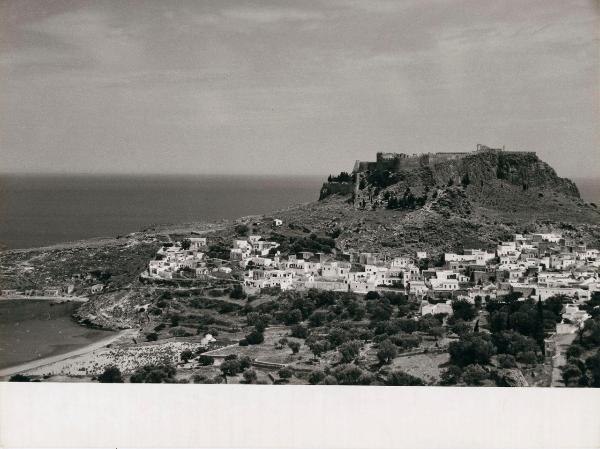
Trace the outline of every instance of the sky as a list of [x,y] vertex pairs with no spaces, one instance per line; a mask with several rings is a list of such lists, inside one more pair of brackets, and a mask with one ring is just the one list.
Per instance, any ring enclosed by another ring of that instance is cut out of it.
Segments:
[[599,177],[600,165],[600,6],[595,0],[350,0],[210,1],[0,0],[0,171],[48,173],[325,174],[351,169],[356,159],[372,160],[378,150],[408,153],[474,150],[477,143],[510,149],[535,151],[564,177]]

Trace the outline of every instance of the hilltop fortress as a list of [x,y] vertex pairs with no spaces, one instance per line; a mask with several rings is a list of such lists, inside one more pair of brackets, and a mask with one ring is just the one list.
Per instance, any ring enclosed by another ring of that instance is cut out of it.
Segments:
[[478,144],[475,150],[470,152],[443,152],[416,154],[410,155],[402,153],[378,152],[375,161],[356,161],[351,173],[342,172],[339,176],[331,176],[321,189],[320,200],[334,194],[351,196],[350,202],[357,208],[363,209],[388,208],[418,208],[437,199],[436,195],[458,186],[468,190],[469,196],[478,195],[478,201],[490,201],[497,197],[500,191],[514,196],[517,192],[528,192],[530,188],[535,190],[535,195],[543,195],[545,191],[553,191],[579,198],[577,187],[569,180],[558,177],[553,168],[539,159],[536,153],[531,151],[514,151]]
[[403,170],[412,170],[427,166],[431,167],[438,163],[461,160],[467,157],[475,154],[488,153],[496,153],[529,155],[536,156],[535,152],[512,151],[496,148],[492,148],[478,143],[475,152],[442,152],[415,154],[409,155],[404,153],[384,152],[378,152],[376,155],[376,161],[361,161],[357,160],[354,165],[353,173],[363,173],[378,170],[387,170],[393,172],[397,172]]

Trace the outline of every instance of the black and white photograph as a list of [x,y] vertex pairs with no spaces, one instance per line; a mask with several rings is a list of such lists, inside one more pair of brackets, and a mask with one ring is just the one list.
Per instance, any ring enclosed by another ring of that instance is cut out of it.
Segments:
[[241,392],[291,388],[326,395],[339,389],[380,392],[386,387],[464,391],[505,387],[580,390],[600,387],[600,4],[593,0],[268,0],[260,1],[0,0],[0,381],[8,383],[74,384],[186,384],[190,394],[208,384],[217,392],[233,385]]

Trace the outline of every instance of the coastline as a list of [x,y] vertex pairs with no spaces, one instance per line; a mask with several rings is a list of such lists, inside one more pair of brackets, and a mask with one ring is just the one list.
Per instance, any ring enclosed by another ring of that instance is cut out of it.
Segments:
[[0,295],[0,301],[17,300],[46,301],[50,301],[58,303],[69,302],[79,302],[84,303],[90,300],[88,297],[70,296],[36,296],[18,295],[14,295],[4,296]]
[[137,331],[132,329],[126,329],[116,334],[85,346],[81,348],[57,355],[50,356],[9,367],[0,370],[0,380],[6,380],[5,378],[16,374],[25,372],[39,368],[48,365],[69,359],[84,355],[105,347],[125,337],[134,337],[137,333]]

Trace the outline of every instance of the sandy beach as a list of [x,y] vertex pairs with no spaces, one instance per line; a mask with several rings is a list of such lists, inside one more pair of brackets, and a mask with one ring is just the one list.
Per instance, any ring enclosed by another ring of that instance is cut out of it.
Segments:
[[84,347],[62,354],[43,358],[0,370],[0,378],[11,376],[18,373],[26,372],[80,356],[88,354],[105,347],[121,339],[132,338],[137,334],[136,330],[129,329],[120,332],[105,339],[93,343]]

